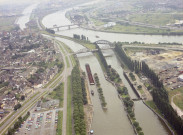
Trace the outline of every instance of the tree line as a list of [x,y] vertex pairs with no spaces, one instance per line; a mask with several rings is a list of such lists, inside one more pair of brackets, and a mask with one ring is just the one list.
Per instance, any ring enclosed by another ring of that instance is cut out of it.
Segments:
[[99,79],[97,73],[95,73],[94,76],[97,88],[98,94],[99,94],[99,98],[101,102],[102,107],[105,108],[107,104],[105,100],[105,96],[104,98],[102,87],[101,89]]
[[46,30],[48,33],[55,34],[55,31],[51,29],[46,28]]
[[[121,95],[125,106],[125,108],[131,121],[132,121],[132,123],[135,129],[139,135],[144,135],[143,131],[142,130],[142,129],[139,124],[136,120],[133,107],[134,105],[134,103],[130,97],[128,93],[128,91],[126,87],[124,87],[122,88],[119,84],[121,81],[121,79],[119,75],[111,66],[112,65],[108,65],[106,60],[99,46],[96,43],[96,47],[98,50],[99,57],[101,61],[101,63],[105,69],[105,70],[107,73],[107,75],[111,81],[115,82],[117,87],[118,94]],[[95,81],[97,86],[100,87],[100,85],[99,80],[97,75],[95,73],[94,78],[95,76]],[[100,95],[101,94],[103,97],[103,94],[104,93],[99,93],[99,97]]]
[[73,34],[73,38],[80,40],[88,41],[88,37],[87,37],[83,35],[81,35],[81,36],[77,34]]
[[73,102],[73,106],[74,108],[73,112],[74,126],[75,134],[78,135],[86,135],[86,127],[84,117],[84,111],[83,106],[84,104],[83,99],[82,86],[81,82],[80,71],[78,65],[76,65],[73,69],[71,74],[72,82],[73,100],[72,98]]
[[96,43],[95,46],[96,44],[96,49],[98,49],[98,54],[100,58],[102,64],[105,69],[106,72],[109,72],[108,64],[107,63],[105,57],[104,57],[102,52],[100,48]]
[[170,104],[169,101],[168,94],[162,83],[159,79],[158,75],[152,70],[149,67],[145,62],[134,61],[129,57],[126,54],[121,47],[123,43],[119,43],[119,42],[115,44],[115,50],[118,55],[120,58],[124,63],[131,71],[135,71],[136,73],[140,72],[142,73],[151,80],[152,85],[153,83],[154,88],[152,92],[153,100],[154,101],[156,105],[167,120],[176,131],[179,134],[183,134],[183,121],[177,114]]
[[30,116],[30,112],[26,112],[28,113],[22,118],[21,115],[18,119],[18,121],[16,121],[13,127],[8,129],[8,131],[7,135],[14,135],[14,134],[19,128],[20,126],[21,128],[21,124],[25,121],[26,121],[26,119]]
[[88,103],[87,98],[87,96],[85,84],[85,78],[83,76],[81,79],[82,93],[84,106],[85,105]]

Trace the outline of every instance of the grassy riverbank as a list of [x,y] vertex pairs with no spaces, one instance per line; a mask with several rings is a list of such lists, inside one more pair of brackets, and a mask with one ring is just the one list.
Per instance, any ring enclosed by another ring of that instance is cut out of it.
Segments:
[[71,86],[71,77],[70,75],[67,79],[67,88],[68,86],[67,95],[67,127],[66,125],[67,129],[66,131],[67,135],[72,135],[72,101]]
[[64,112],[60,111],[58,113],[58,120],[56,132],[56,135],[62,135],[62,125],[63,117],[63,113]]

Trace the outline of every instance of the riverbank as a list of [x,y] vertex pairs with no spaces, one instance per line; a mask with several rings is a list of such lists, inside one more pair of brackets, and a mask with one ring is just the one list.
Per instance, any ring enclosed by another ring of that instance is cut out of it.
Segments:
[[183,34],[183,32],[179,33],[175,33],[171,32],[167,33],[154,33],[140,32],[142,33],[136,32],[123,32],[115,31],[103,30],[99,30],[90,28],[83,26],[79,26],[82,28],[88,30],[96,31],[100,32],[113,33],[125,34],[129,34],[144,35],[155,35],[170,36],[182,36]]
[[[126,62],[124,63],[128,66],[129,70],[133,71],[133,70],[137,71],[138,67],[137,69],[138,65],[135,64],[135,69],[133,68],[131,68],[129,61],[126,60],[126,58],[131,61],[132,60],[128,57],[127,56],[126,53],[122,48],[121,51],[119,51],[120,49],[119,50],[118,45],[116,45],[115,51],[116,51],[118,55],[122,55],[118,57],[122,58],[120,59]],[[168,129],[172,135],[176,134],[175,133],[173,130],[173,129],[170,125],[170,123],[169,125],[167,121],[162,115],[161,113],[161,116],[156,113],[155,114],[159,117],[157,118],[161,118],[160,119]],[[154,110],[150,107],[146,105],[148,104],[145,104],[146,103],[142,100],[145,105],[149,108],[154,112]],[[142,65],[142,69],[145,69],[143,67],[143,63]],[[158,86],[154,86],[154,90],[156,87]],[[141,70],[142,74],[143,72],[142,71],[144,70]],[[154,96],[153,99],[154,101]],[[139,70],[138,72],[140,72]],[[156,109],[158,110],[160,109]],[[161,111],[157,111],[159,112]]]

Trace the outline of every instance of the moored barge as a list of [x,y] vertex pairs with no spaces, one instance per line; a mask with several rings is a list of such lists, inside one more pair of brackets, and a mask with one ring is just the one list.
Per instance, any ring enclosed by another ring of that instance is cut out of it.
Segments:
[[94,85],[95,84],[91,71],[89,64],[85,64],[86,69],[89,81],[90,85]]

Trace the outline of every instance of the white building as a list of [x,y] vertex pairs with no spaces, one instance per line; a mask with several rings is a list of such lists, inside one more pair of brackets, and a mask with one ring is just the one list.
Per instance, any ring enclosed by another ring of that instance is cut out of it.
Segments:
[[179,81],[183,81],[183,74],[181,75],[179,75],[178,78]]

